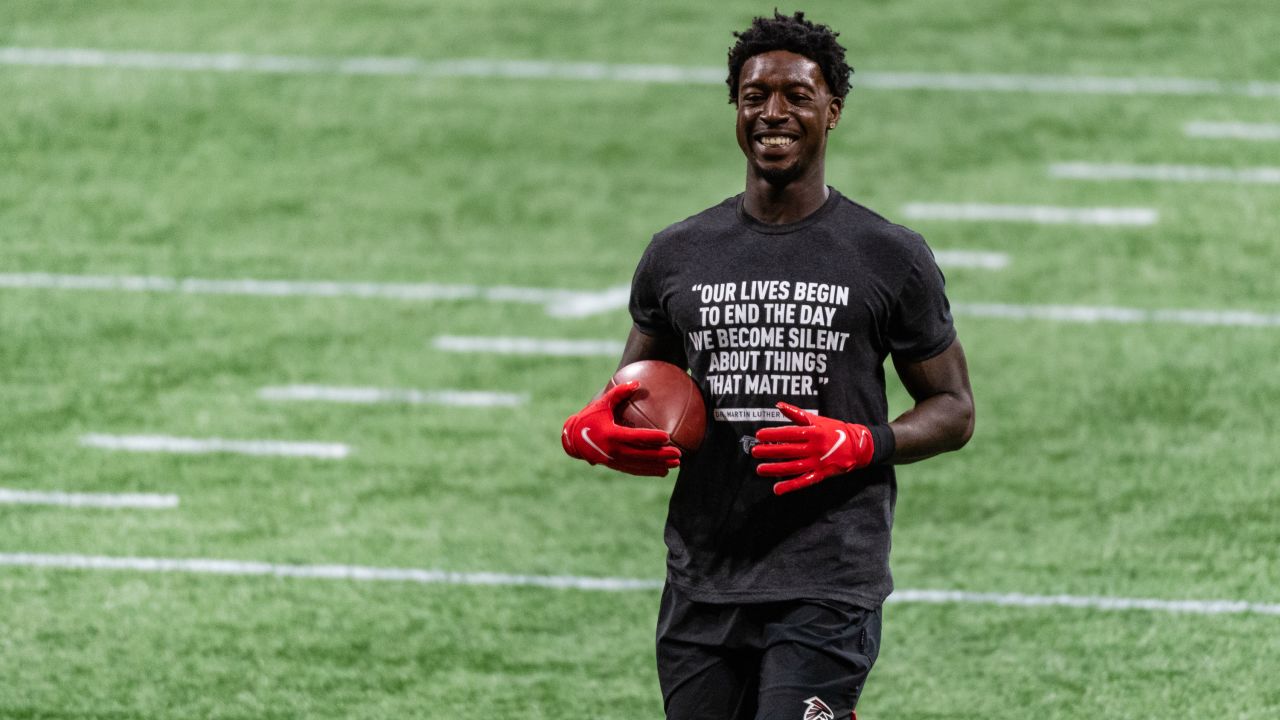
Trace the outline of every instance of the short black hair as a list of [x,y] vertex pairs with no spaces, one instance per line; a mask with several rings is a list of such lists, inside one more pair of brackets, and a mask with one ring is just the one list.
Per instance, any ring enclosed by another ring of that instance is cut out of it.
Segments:
[[786,50],[803,56],[815,62],[820,68],[824,79],[833,95],[843,99],[849,91],[849,77],[854,71],[845,61],[845,48],[835,41],[839,34],[826,25],[816,24],[806,19],[804,12],[798,11],[792,16],[781,15],[775,7],[773,17],[755,17],[747,31],[732,33],[738,39],[728,53],[728,77],[726,81],[729,87],[730,103],[736,104],[740,73],[745,62],[753,56],[776,50]]

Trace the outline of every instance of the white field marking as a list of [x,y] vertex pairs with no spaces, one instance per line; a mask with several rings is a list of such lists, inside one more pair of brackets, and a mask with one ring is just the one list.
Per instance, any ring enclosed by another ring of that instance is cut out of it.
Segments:
[[524,404],[529,397],[524,394],[453,390],[424,391],[408,389],[361,387],[342,387],[311,385],[289,385],[260,388],[258,397],[267,400],[304,401],[322,401],[361,404],[393,403],[454,406],[461,407],[510,407]]
[[1126,225],[1152,225],[1158,221],[1158,211],[1148,208],[1027,206],[966,203],[953,204],[943,203],[917,203],[905,204],[901,210],[907,219],[977,221],[1002,221],[1047,224]]
[[1067,162],[1050,164],[1049,175],[1055,178],[1104,181],[1121,180],[1144,180],[1178,182],[1216,182],[1280,184],[1280,167],[1263,167],[1241,168],[1210,166],[1155,164],[1151,165],[1116,163]]
[[341,459],[347,457],[351,451],[348,445],[336,443],[277,441],[259,440],[230,440],[218,438],[192,438],[150,435],[124,435],[86,434],[80,438],[80,444],[87,447],[135,452],[162,452],[184,454],[226,453],[262,456],[276,456],[309,457],[327,459]]
[[179,500],[177,495],[153,494],[72,493],[54,491],[32,491],[0,488],[0,504],[15,504],[48,505],[76,507],[123,508],[141,508],[154,509],[173,508],[178,506]]
[[433,344],[436,349],[451,352],[460,352],[527,355],[572,356],[619,356],[625,344],[617,341],[607,340],[584,340],[513,337],[489,337],[444,335],[436,338]]
[[[601,577],[531,575],[482,572],[457,572],[427,569],[373,567],[346,565],[301,565],[229,560],[123,557],[26,553],[1,553],[1,566],[68,569],[281,577],[374,582],[404,582],[424,584],[499,586],[520,586],[614,592],[658,590],[663,586],[662,580]],[[1065,607],[1111,611],[1142,611],[1215,615],[1228,614],[1280,615],[1280,605],[1227,600],[1168,600],[1098,596],[1038,595],[929,590],[895,590],[888,602],[943,604],[968,604],[1025,607]]]
[[1205,326],[1257,327],[1280,327],[1280,315],[1235,310],[1151,309],[1099,306],[1043,305],[1025,305],[990,303],[953,303],[952,310],[955,315],[1020,320],[1032,319],[1064,322],[1141,324],[1160,323]]
[[560,317],[576,317],[594,314],[603,303],[604,309],[612,309],[611,302],[622,290],[616,287],[600,292],[509,286],[481,286],[465,284],[346,282],[334,281],[289,281],[283,280],[174,278],[151,276],[104,276],[39,273],[0,273],[0,288],[144,292],[282,297],[292,296],[343,297],[377,298],[416,301],[440,301],[475,300],[543,305],[549,314]]
[[982,251],[958,250],[934,250],[935,259],[939,265],[949,268],[967,268],[993,270],[1000,270],[1006,268],[1010,263],[1010,257],[1005,253]]
[[554,317],[575,318],[591,316],[627,307],[630,296],[630,285],[622,285],[613,287],[597,293],[578,293],[571,297],[567,297],[561,301],[549,303],[547,307],[548,313]]
[[1169,600],[1099,596],[1043,595],[1030,595],[1018,593],[981,593],[961,591],[921,590],[897,590],[888,598],[890,602],[945,604],[971,604],[1019,607],[1065,607],[1113,611],[1141,610],[1159,612],[1214,615],[1231,614],[1251,614],[1280,615],[1280,605],[1226,600]]
[[1228,122],[1194,121],[1184,124],[1184,132],[1187,137],[1251,140],[1256,141],[1275,141],[1280,140],[1280,124]]
[[[251,55],[236,53],[171,53],[136,51],[110,51],[82,48],[48,48],[0,47],[0,64],[30,66],[120,68],[155,70],[404,76],[469,77],[721,85],[726,72],[720,67],[519,60],[461,59],[427,61],[410,57],[322,57]],[[889,90],[928,90],[974,92],[1017,92],[1067,94],[1155,95],[1280,97],[1280,83],[1251,81],[1246,82],[1188,78],[1064,76],[1019,74],[901,72],[859,72],[854,88]]]
[[662,588],[662,581],[603,577],[523,575],[483,572],[467,573],[425,569],[372,567],[345,565],[302,565],[206,559],[184,559],[7,553],[0,555],[0,565],[88,570],[126,570],[154,572],[289,577],[372,582],[381,581],[434,584],[497,586],[531,586],[549,588],[606,591],[653,590]]

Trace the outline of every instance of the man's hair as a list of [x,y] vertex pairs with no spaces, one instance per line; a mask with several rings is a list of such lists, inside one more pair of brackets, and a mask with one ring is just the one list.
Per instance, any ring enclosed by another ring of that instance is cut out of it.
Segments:
[[755,17],[747,31],[732,33],[738,39],[728,54],[728,79],[730,103],[737,104],[740,71],[747,60],[754,56],[776,50],[786,50],[803,56],[817,63],[831,94],[843,99],[849,91],[849,77],[854,71],[845,61],[845,48],[835,41],[839,34],[826,25],[817,24],[805,19],[804,12],[798,11],[792,16],[781,15],[775,8],[773,17]]

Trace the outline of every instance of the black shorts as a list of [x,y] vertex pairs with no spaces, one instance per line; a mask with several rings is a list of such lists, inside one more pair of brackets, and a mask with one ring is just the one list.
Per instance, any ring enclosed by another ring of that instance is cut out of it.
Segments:
[[848,603],[825,600],[810,600],[728,605],[694,602],[680,591],[668,585],[664,588],[657,629],[657,665],[668,720],[848,720],[879,652],[882,609],[869,610]]

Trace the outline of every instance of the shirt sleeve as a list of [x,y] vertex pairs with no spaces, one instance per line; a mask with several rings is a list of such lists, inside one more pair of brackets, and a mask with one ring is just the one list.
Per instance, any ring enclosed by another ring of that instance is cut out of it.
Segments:
[[629,307],[629,311],[636,329],[648,335],[656,335],[670,332],[670,322],[662,303],[661,275],[655,266],[657,262],[656,242],[651,242],[640,259],[632,279]]
[[911,362],[926,360],[946,350],[954,341],[956,334],[948,300],[945,293],[945,279],[934,258],[932,251],[922,243],[914,259],[904,284],[897,297],[890,317],[888,339],[889,350],[896,360]]

